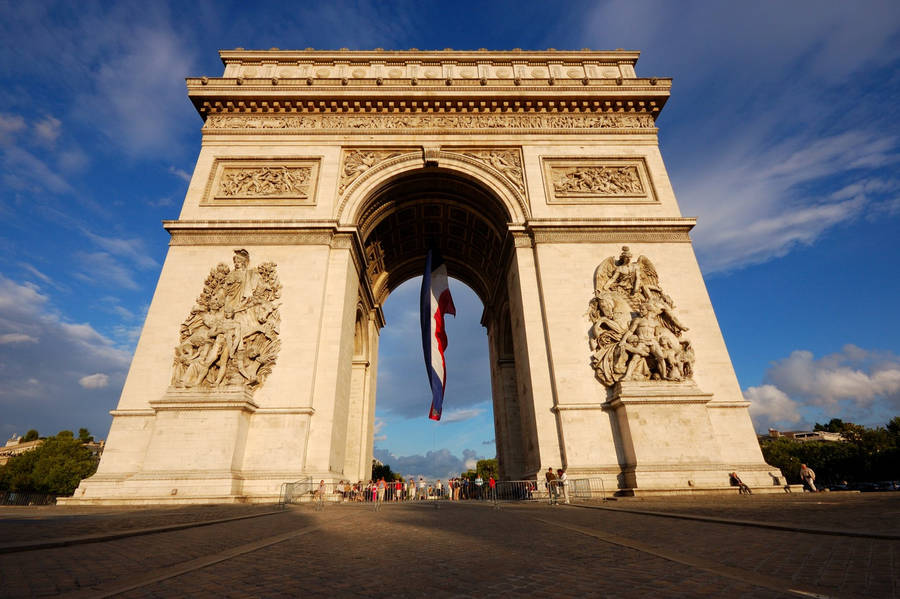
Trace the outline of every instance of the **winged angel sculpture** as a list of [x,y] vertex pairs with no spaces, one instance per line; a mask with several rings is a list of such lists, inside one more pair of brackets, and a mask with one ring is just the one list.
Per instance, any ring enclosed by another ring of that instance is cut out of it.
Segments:
[[688,330],[678,319],[674,312],[675,305],[671,298],[662,291],[656,269],[647,257],[641,256],[634,262],[629,247],[623,246],[619,259],[609,256],[596,268],[594,276],[594,296],[589,303],[589,317],[592,323],[589,333],[589,342],[592,353],[591,362],[597,377],[605,385],[610,386],[622,380],[658,380],[679,381],[692,378],[693,372],[694,352],[690,342],[682,337],[682,333]]
[[256,267],[249,267],[249,252],[239,248],[233,255],[234,270],[222,263],[211,270],[196,304],[181,327],[179,344],[176,348],[172,382],[173,387],[213,390],[222,387],[244,387],[254,391],[271,372],[280,348],[279,331],[280,317],[276,300],[280,297],[281,285],[278,279],[275,262],[265,262]]

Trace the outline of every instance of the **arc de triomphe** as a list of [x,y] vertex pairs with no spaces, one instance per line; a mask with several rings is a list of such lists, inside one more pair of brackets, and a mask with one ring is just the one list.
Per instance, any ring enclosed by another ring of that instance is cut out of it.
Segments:
[[659,151],[655,122],[670,93],[671,79],[636,76],[637,51],[222,51],[223,77],[188,78],[188,94],[204,121],[201,149],[179,218],[163,223],[172,240],[118,406],[98,472],[80,485],[72,502],[118,503],[273,501],[283,481],[367,479],[371,465],[381,307],[393,288],[422,272],[426,243],[439,244],[451,275],[467,283],[482,299],[489,350],[498,459],[505,479],[535,478],[550,466],[566,465],[570,477],[602,477],[606,488],[628,494],[709,491],[726,487],[733,469],[751,486],[772,488],[779,471],[765,464],[688,236],[696,220],[681,215]]

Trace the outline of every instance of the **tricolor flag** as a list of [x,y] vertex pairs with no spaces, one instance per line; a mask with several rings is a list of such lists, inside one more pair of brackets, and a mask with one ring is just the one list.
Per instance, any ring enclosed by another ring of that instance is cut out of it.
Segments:
[[439,251],[428,249],[421,291],[420,312],[424,358],[432,392],[432,402],[428,417],[433,420],[440,420],[442,409],[443,396],[446,383],[446,370],[444,358],[444,352],[447,346],[447,338],[444,325],[444,314],[456,315],[455,309],[448,285],[447,270]]

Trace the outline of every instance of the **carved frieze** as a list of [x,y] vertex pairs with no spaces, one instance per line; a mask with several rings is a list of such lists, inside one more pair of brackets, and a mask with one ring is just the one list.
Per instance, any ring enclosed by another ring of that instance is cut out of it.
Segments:
[[525,184],[521,153],[519,149],[456,150],[448,147],[448,151],[460,153],[476,160],[496,170],[511,182],[521,194],[525,195]]
[[594,296],[589,302],[588,316],[592,324],[589,330],[590,363],[598,380],[609,388],[619,381],[682,381],[692,379],[694,366],[694,351],[690,342],[682,334],[689,329],[676,317],[674,300],[663,292],[656,269],[648,257],[640,256],[634,263],[629,248],[623,245],[619,258],[608,257],[596,268],[594,276]]
[[318,159],[295,159],[279,157],[245,158],[229,158],[217,158],[213,166],[202,205],[260,204],[309,205],[315,204],[315,191],[318,174]]
[[642,159],[587,159],[548,158],[543,161],[548,203],[616,203],[647,202],[656,200],[648,178],[646,166]]
[[646,113],[621,113],[508,114],[504,113],[446,114],[367,114],[363,113],[331,114],[312,113],[299,115],[280,115],[210,114],[204,127],[206,131],[227,130],[288,130],[292,129],[315,131],[350,130],[383,130],[391,132],[404,129],[415,130],[430,129],[437,130],[472,129],[495,130],[568,130],[653,129],[655,125],[653,117]]
[[255,198],[259,197],[272,198],[292,197],[302,199],[308,199],[312,167],[295,167],[275,166],[273,167],[234,168],[225,167],[219,183],[218,195],[229,198]]
[[176,347],[171,384],[174,389],[186,389],[210,394],[210,399],[216,399],[219,392],[228,392],[242,389],[251,393],[261,386],[274,367],[281,345],[279,334],[280,317],[278,301],[282,286],[279,281],[275,262],[265,262],[255,267],[250,266],[250,255],[245,249],[235,250],[233,258],[234,269],[223,263],[211,269],[195,305],[181,326],[179,343]]
[[340,179],[338,189],[338,193],[342,195],[347,189],[357,178],[380,162],[408,152],[411,150],[381,150],[359,149],[349,149],[344,151],[342,162]]

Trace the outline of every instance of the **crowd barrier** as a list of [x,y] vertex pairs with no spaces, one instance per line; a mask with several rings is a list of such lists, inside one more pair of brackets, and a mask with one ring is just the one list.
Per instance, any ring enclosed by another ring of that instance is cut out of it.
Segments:
[[387,483],[381,491],[375,484],[336,482],[319,482],[308,479],[281,484],[280,505],[314,502],[318,510],[330,503],[386,503],[432,501],[539,502],[560,503],[567,501],[607,498],[602,478],[581,478],[567,480],[564,485],[558,481],[552,485],[545,482],[532,480],[496,481],[492,488],[487,481],[480,485],[469,482],[450,488],[445,484],[438,488],[434,482],[427,482],[423,488],[417,480],[414,486],[402,481],[398,489],[397,482]]
[[0,491],[0,505],[24,506],[39,505],[52,505],[56,503],[56,496],[52,495],[36,493],[25,493]]

